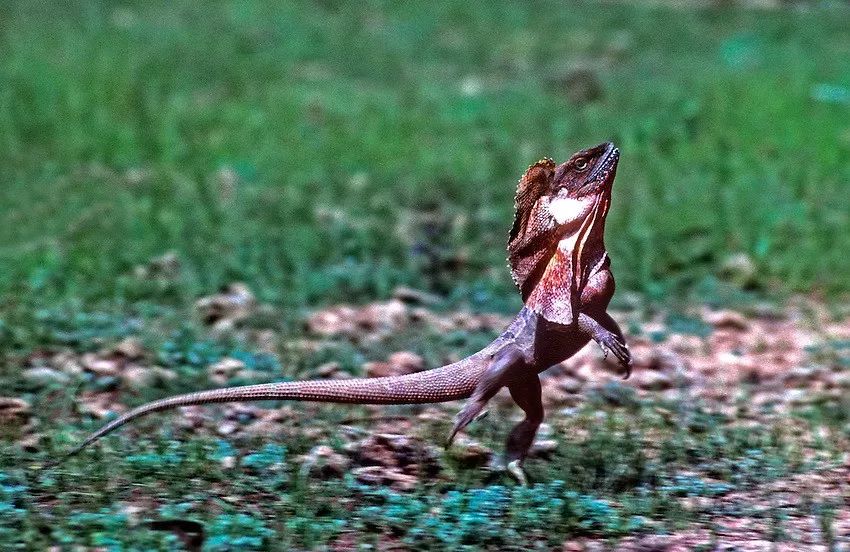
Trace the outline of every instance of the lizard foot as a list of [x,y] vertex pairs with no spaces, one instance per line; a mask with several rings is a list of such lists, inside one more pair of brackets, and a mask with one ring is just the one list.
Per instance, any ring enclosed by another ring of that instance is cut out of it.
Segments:
[[469,400],[455,418],[455,423],[446,444],[446,449],[451,445],[458,432],[459,432],[473,422],[482,419],[488,415],[489,411],[484,408],[487,403],[476,400]]
[[618,361],[624,372],[623,379],[628,379],[631,374],[631,355],[626,344],[615,334],[607,330],[603,330],[593,337],[607,357],[607,352],[611,352]]
[[521,460],[514,460],[509,462],[506,467],[508,472],[516,479],[518,483],[524,486],[528,487],[529,483],[527,477],[523,468]]
[[483,418],[486,414],[485,407],[488,401],[520,370],[524,367],[521,351],[515,346],[510,345],[505,347],[493,356],[490,362],[467,402],[455,418],[455,423],[446,445],[447,447],[451,445],[457,433],[474,421]]

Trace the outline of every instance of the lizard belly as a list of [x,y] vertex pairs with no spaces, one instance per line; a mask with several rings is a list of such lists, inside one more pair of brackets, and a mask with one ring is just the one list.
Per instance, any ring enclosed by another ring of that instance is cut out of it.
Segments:
[[535,360],[538,367],[538,373],[573,356],[589,342],[589,337],[582,332],[575,326],[559,326],[561,327],[547,329],[547,331],[541,332],[538,338],[535,349]]
[[566,325],[549,321],[526,306],[521,310],[516,319],[518,323],[513,327],[515,343],[523,352],[528,366],[533,368],[539,373],[560,362],[572,356],[588,343],[589,339],[575,324]]
[[548,321],[567,326],[575,323],[577,314],[577,298],[572,284],[574,280],[572,263],[569,257],[559,248],[553,256],[538,283],[526,300],[526,305],[529,309],[538,314]]

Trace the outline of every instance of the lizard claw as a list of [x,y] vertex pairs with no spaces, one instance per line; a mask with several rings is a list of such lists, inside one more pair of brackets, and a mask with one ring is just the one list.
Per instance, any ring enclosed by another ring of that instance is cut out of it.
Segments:
[[455,423],[446,444],[446,448],[450,447],[457,433],[473,422],[481,419],[487,416],[490,411],[483,409],[486,403],[470,400],[458,414],[455,419]]
[[595,339],[604,353],[606,359],[609,351],[613,354],[625,372],[623,379],[627,379],[631,374],[631,355],[626,344],[615,334],[607,331],[602,335]]

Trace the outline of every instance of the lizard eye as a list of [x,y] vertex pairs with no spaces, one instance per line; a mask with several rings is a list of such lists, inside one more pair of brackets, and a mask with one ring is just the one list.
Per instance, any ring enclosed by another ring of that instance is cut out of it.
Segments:
[[589,164],[586,158],[578,158],[574,163],[574,167],[577,171],[582,172],[583,172],[588,169]]

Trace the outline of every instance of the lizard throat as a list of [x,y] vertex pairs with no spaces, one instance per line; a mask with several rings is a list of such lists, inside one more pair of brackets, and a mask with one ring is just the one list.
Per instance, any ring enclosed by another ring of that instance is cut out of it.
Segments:
[[568,221],[578,219],[587,208],[589,203],[587,199],[579,199],[566,197],[564,198],[558,198],[551,200],[547,209],[558,225],[563,224]]
[[610,205],[610,193],[602,193],[595,198],[587,214],[576,231],[561,239],[554,253],[547,263],[537,284],[526,299],[526,306],[550,322],[566,325],[572,324],[577,320],[582,292],[593,272],[599,264],[600,258],[605,256],[603,237],[605,219]]

